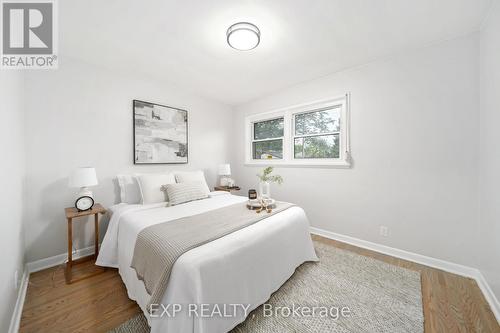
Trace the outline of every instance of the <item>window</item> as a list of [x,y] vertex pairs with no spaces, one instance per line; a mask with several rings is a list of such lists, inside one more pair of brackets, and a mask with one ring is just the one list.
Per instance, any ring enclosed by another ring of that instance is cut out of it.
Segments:
[[272,119],[253,123],[253,134],[252,151],[253,159],[257,160],[262,159],[283,159],[283,147],[284,125],[284,118],[275,118],[277,119]]
[[340,114],[340,106],[332,108],[297,114],[294,115],[294,159],[313,158],[339,158]]
[[270,164],[284,165],[343,166],[349,166],[348,117],[348,96],[297,106],[287,108],[282,110],[246,117],[247,127],[247,136],[246,163],[259,165]]

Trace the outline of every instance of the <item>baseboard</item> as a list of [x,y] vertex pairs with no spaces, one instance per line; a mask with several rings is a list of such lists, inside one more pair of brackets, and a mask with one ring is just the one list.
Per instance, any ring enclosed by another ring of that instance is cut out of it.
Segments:
[[476,279],[476,281],[482,292],[484,296],[490,305],[492,311],[497,319],[497,320],[500,324],[500,303],[496,296],[493,292],[490,286],[486,280],[483,274],[479,271],[478,270],[478,275]]
[[26,267],[25,267],[22,278],[20,286],[18,291],[18,295],[9,328],[9,333],[17,333],[19,330],[22,312],[26,295],[28,285],[29,281],[29,273]]
[[310,229],[311,233],[321,236],[357,246],[363,248],[395,257],[403,259],[456,274],[467,277],[476,278],[478,269],[473,268],[426,256],[406,251],[375,243],[352,237],[343,235],[328,231],[319,228],[311,227]]
[[500,305],[495,295],[482,274],[478,269],[418,254],[379,244],[356,238],[340,234],[314,227],[310,227],[310,232],[316,235],[346,243],[362,248],[370,250],[431,267],[455,274],[475,279],[491,308],[491,309],[500,324]]
[[[26,266],[29,273],[33,273],[45,269],[59,265],[64,264],[67,260],[67,253],[63,253],[65,254],[61,254],[54,256],[50,257],[27,263]],[[94,246],[90,246],[82,249],[79,249],[73,252],[73,259],[76,259],[93,254],[95,249],[94,250]]]

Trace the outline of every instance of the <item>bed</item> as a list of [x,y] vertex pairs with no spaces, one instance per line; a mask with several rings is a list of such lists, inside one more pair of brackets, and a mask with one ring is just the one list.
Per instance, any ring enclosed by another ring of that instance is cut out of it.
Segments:
[[[110,207],[111,217],[96,264],[101,266],[117,268],[131,299],[136,301],[146,316],[152,333],[169,332],[181,333],[186,332],[212,333],[229,331],[244,320],[248,313],[266,301],[294,272],[296,268],[304,262],[317,260],[310,236],[308,220],[303,210],[296,206],[287,209],[249,226],[184,253],[174,264],[166,290],[162,298],[162,304],[178,304],[182,309],[170,317],[171,311],[161,316],[149,316],[147,306],[150,297],[145,288],[143,281],[139,280],[135,270],[130,267],[133,255],[135,242],[140,231],[147,227],[163,222],[170,221],[232,205],[245,202],[247,198],[224,192],[211,192],[208,199],[194,201],[171,207],[166,207],[165,203],[144,205],[132,204],[120,204]],[[208,317],[188,311],[188,304],[215,304],[224,305],[243,304],[249,307],[244,311],[237,311],[237,315]]]

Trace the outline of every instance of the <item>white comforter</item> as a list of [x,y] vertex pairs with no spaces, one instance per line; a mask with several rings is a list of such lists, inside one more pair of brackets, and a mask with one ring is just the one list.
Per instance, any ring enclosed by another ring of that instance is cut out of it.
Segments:
[[149,297],[142,282],[137,279],[135,271],[130,267],[137,235],[144,227],[200,213],[248,200],[244,197],[231,195],[225,192],[213,192],[209,199],[197,201],[166,208],[165,204],[147,205],[133,205],[121,204],[111,207],[112,216],[97,261],[98,265],[118,268],[127,289],[129,297],[137,302],[148,318],[152,333],[164,332],[173,333],[196,332],[204,333],[227,332],[245,319],[243,310],[235,317],[219,317],[209,318],[188,314],[188,304],[241,304],[250,305],[250,310],[254,309],[267,300],[293,273],[296,268],[304,262],[317,260],[309,233],[309,223],[303,210],[298,207],[293,207],[231,234],[191,250],[181,256],[174,265],[167,289],[162,301],[163,304],[183,304],[182,310],[173,317],[152,318],[148,316],[146,307]]

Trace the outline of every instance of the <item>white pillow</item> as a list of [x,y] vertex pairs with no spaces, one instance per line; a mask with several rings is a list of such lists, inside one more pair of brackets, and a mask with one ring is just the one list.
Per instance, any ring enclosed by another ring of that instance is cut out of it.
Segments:
[[138,181],[141,193],[141,204],[148,204],[159,203],[168,201],[164,191],[162,190],[162,186],[168,184],[175,184],[175,178],[173,174],[140,174],[135,176]]
[[166,184],[161,188],[166,192],[169,199],[169,205],[172,206],[192,201],[197,200],[208,198],[208,194],[205,188],[206,184],[201,182],[184,182],[186,183]]
[[138,182],[136,176],[132,175],[118,175],[117,178],[120,189],[120,199],[122,203],[137,204],[141,202],[141,194]]
[[199,170],[201,171],[183,172],[177,172],[176,171],[175,176],[177,183],[185,183],[200,182],[203,186],[207,194],[211,192],[207,184],[203,171]]

